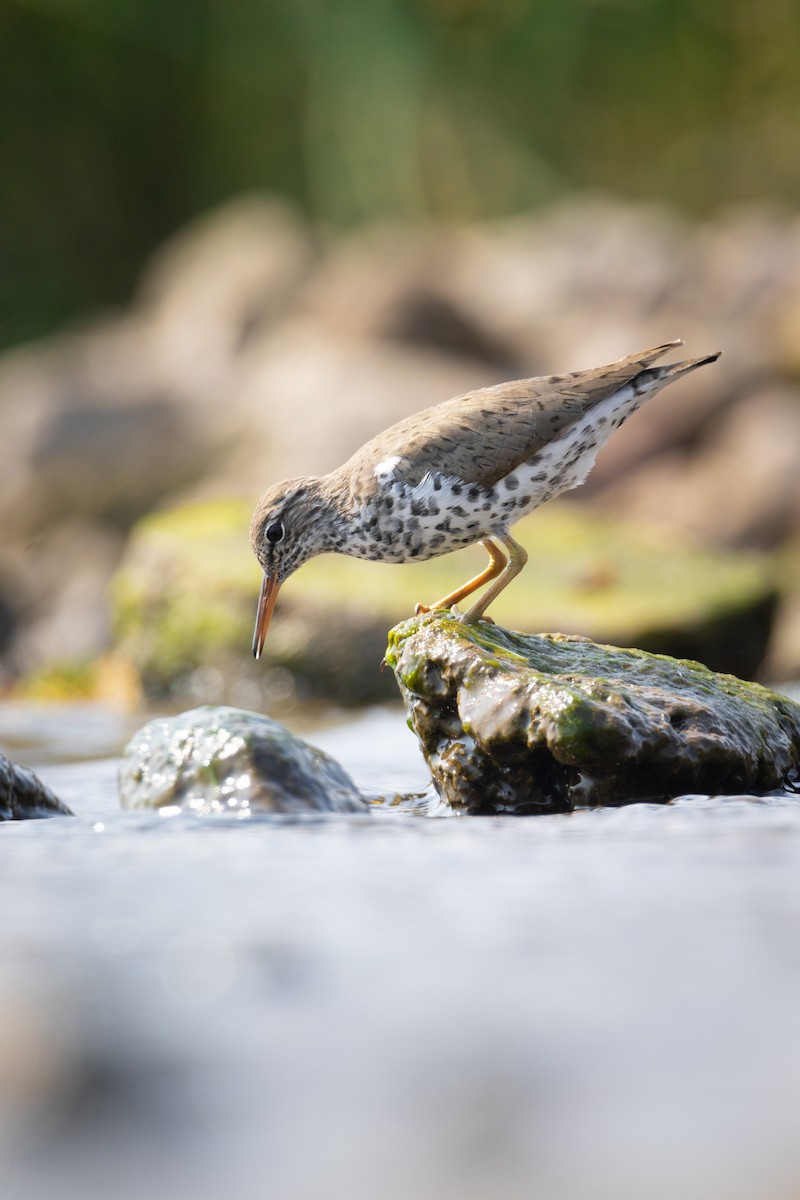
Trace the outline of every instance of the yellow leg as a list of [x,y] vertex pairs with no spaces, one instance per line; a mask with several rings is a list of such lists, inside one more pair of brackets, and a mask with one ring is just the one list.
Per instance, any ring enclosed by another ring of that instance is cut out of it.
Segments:
[[499,539],[509,552],[509,559],[505,568],[493,584],[481,598],[460,618],[464,624],[472,624],[483,618],[485,612],[488,607],[504,589],[521,571],[529,559],[524,548],[509,535],[505,534]]
[[421,604],[417,604],[415,610],[416,615],[439,609],[448,609],[485,584],[498,577],[510,564],[500,549],[491,540],[485,539],[481,543],[486,549],[490,557],[490,561],[486,568],[478,575],[450,594],[428,606]]

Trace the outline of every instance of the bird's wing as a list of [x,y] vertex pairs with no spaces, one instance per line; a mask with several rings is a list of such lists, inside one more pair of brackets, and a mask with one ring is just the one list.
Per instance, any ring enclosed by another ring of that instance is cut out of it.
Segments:
[[438,472],[489,488],[532,457],[587,411],[632,380],[677,343],[669,343],[600,368],[563,375],[518,380],[473,391],[406,418],[361,448],[346,465],[354,475],[371,474],[379,463],[397,458],[397,468],[413,486],[429,472]]

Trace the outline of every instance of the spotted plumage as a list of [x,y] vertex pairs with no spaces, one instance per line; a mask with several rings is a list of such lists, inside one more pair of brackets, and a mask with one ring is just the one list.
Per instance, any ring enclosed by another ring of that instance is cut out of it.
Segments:
[[515,381],[474,391],[408,417],[361,447],[344,465],[322,477],[306,477],[277,484],[260,499],[251,524],[251,542],[264,573],[253,651],[259,657],[279,585],[312,555],[332,551],[374,561],[399,563],[429,559],[481,540],[491,559],[485,571],[434,606],[455,604],[486,582],[495,582],[462,619],[475,622],[524,564],[527,556],[507,531],[517,520],[551,498],[583,482],[599,450],[613,433],[644,401],[674,379],[718,358],[717,354],[660,367],[650,365],[679,342],[672,342],[594,370]]

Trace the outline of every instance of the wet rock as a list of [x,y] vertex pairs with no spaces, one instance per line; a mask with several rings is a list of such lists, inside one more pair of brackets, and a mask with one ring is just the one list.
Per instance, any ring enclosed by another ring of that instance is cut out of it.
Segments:
[[30,769],[17,765],[0,753],[0,821],[38,819],[56,816],[72,816],[71,811]]
[[467,628],[448,616],[432,615],[402,623],[391,632],[387,659],[395,674],[440,795],[453,807],[470,813],[568,811],[584,805],[616,805],[639,801],[664,801],[688,792],[721,794],[764,793],[786,784],[800,768],[800,705],[766,688],[714,673],[699,663],[595,644],[587,639],[556,634],[525,636],[483,623]]
[[330,756],[291,734],[280,724],[264,716],[229,707],[204,706],[174,717],[153,720],[135,735],[125,748],[120,774],[121,806],[130,809],[176,807],[204,815],[215,813],[243,816],[253,813],[338,812],[367,812],[370,808],[342,767]]
[[[446,594],[482,567],[486,556],[480,547],[420,564],[376,564],[336,555],[321,556],[305,565],[282,589],[262,662],[254,663],[250,651],[260,572],[249,548],[247,533],[252,501],[218,500],[152,515],[136,527],[112,587],[115,610],[115,650],[139,673],[145,692],[155,699],[168,695],[180,703],[210,700],[249,707],[272,706],[275,685],[282,710],[287,704],[286,682],[299,698],[324,697],[352,705],[391,699],[395,693],[390,674],[379,672],[387,627],[414,611],[415,604]],[[758,556],[701,552],[622,522],[598,519],[564,503],[545,507],[515,527],[532,563],[491,609],[497,620],[522,629],[551,628],[686,657],[700,657],[716,668],[751,675],[760,665],[770,633],[776,593],[768,565]],[[192,691],[197,672],[202,672],[203,691]],[[208,692],[209,672],[216,672],[215,692]]]

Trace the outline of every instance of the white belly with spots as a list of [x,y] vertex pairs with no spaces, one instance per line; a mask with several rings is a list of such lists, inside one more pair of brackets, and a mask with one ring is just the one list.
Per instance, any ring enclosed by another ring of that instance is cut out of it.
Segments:
[[627,386],[602,402],[531,459],[489,488],[464,482],[441,472],[431,471],[414,487],[403,481],[402,459],[395,457],[384,460],[374,471],[377,489],[363,505],[341,549],[352,556],[385,562],[405,562],[433,558],[505,531],[519,519],[553,497],[582,483],[592,468],[597,453],[617,427],[639,406],[645,395]]

